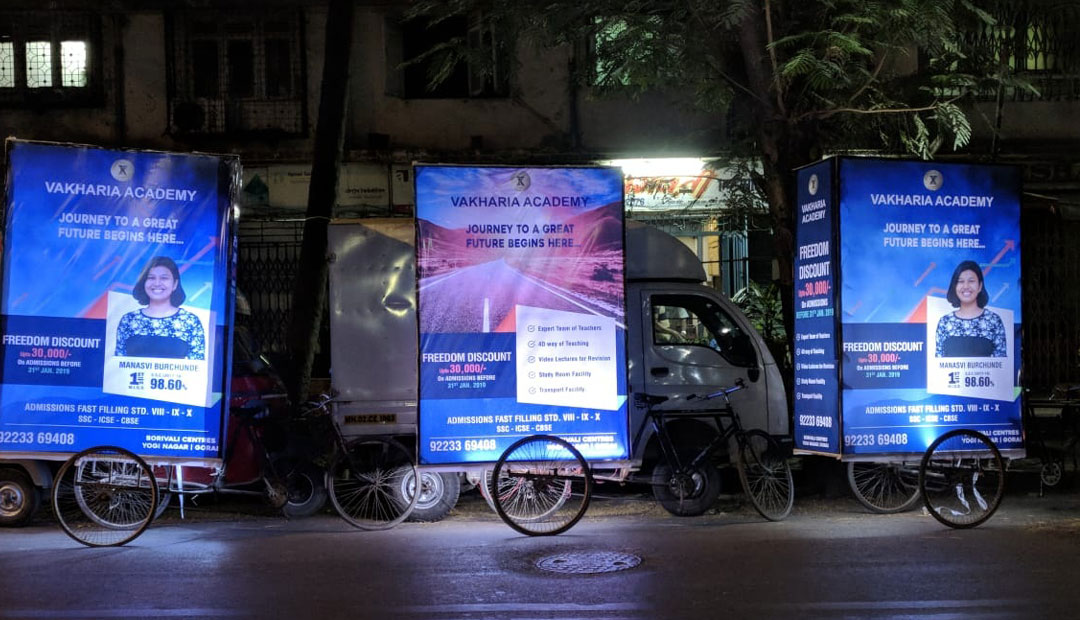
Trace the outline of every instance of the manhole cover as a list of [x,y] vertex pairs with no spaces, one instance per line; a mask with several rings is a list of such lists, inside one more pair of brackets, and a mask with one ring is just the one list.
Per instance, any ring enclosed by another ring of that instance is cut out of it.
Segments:
[[586,574],[615,572],[636,567],[640,564],[641,558],[631,554],[612,552],[580,552],[576,553],[566,553],[543,557],[535,563],[538,568],[548,571],[569,574]]

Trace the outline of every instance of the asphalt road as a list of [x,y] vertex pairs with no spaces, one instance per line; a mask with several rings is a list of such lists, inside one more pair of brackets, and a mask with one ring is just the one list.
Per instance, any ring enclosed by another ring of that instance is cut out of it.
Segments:
[[[781,523],[766,523],[736,496],[724,497],[713,513],[697,518],[672,518],[645,497],[624,494],[605,500],[602,495],[579,526],[551,539],[522,537],[500,522],[474,492],[466,494],[448,519],[434,524],[405,524],[385,532],[356,531],[330,513],[295,521],[242,512],[244,505],[192,509],[182,521],[174,509],[135,541],[122,548],[91,549],[76,544],[47,519],[18,530],[0,530],[0,618],[517,618],[522,619],[773,618],[1076,618],[1080,595],[1075,567],[1080,553],[1080,495],[1011,494],[990,522],[972,531],[949,530],[919,510],[899,515],[870,515],[848,498],[798,498],[793,516]],[[571,574],[567,570],[629,567],[637,558],[641,564],[611,573]],[[557,572],[537,567],[546,560]]]
[[420,300],[424,324],[421,330],[428,333],[469,332],[474,333],[493,331],[519,305],[570,312],[599,314],[599,310],[593,307],[589,300],[581,299],[571,291],[549,282],[542,282],[515,269],[501,260],[461,269],[427,283],[420,290]]

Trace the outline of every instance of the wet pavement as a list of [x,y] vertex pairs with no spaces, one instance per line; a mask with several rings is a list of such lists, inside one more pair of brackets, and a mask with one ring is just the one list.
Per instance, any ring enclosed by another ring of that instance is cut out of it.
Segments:
[[602,484],[586,518],[565,535],[535,538],[521,536],[502,523],[475,491],[468,492],[446,520],[436,523],[407,523],[383,532],[356,531],[331,512],[288,522],[253,500],[231,498],[190,508],[182,521],[175,506],[139,538],[123,548],[89,549],[76,544],[45,518],[22,530],[0,530],[0,618],[188,617],[193,618],[515,618],[519,619],[752,617],[757,618],[1075,618],[1080,599],[1074,571],[1080,554],[1080,492],[1055,492],[1039,497],[1037,485],[1010,480],[1012,490],[990,522],[971,531],[950,530],[919,510],[897,515],[873,515],[830,484],[798,494],[793,514],[781,523],[765,523],[739,495],[724,495],[707,516],[673,518],[641,491]]

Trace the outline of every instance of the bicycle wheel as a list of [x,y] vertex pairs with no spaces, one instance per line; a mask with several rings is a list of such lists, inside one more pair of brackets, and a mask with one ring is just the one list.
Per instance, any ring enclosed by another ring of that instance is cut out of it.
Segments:
[[849,485],[856,499],[865,507],[875,513],[884,514],[904,512],[914,507],[920,499],[918,480],[918,469],[914,465],[903,463],[849,462],[847,466],[847,477]]
[[501,456],[494,467],[489,492],[493,497],[496,511],[502,520],[518,532],[533,536],[558,534],[566,531],[579,521],[587,509],[590,501],[592,482],[587,462],[569,442],[554,436],[539,435],[526,437],[514,443]]
[[924,454],[920,465],[919,486],[927,510],[940,522],[950,527],[962,529],[975,527],[989,519],[999,506],[1004,493],[1005,469],[1003,460],[996,446],[984,435],[971,429],[957,429],[944,434],[934,441]]
[[794,490],[792,473],[783,450],[775,440],[765,432],[755,429],[737,435],[739,448],[737,467],[741,483],[755,508],[765,519],[772,521],[778,521],[787,517],[792,509],[794,497]]
[[122,545],[138,537],[148,526],[155,516],[158,500],[158,486],[151,469],[140,457],[122,448],[114,447],[95,447],[79,452],[63,464],[55,479],[52,496],[54,513],[64,532],[79,542],[88,546],[113,546]]
[[415,477],[418,473],[411,453],[396,440],[385,438],[365,438],[350,441],[336,458],[327,472],[327,489],[332,505],[345,521],[358,528],[366,530],[380,530],[392,527],[405,520],[416,505],[418,493],[404,499],[395,491],[409,474]]

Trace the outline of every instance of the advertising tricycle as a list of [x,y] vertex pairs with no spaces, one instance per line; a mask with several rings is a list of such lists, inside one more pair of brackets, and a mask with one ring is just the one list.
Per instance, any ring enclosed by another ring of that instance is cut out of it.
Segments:
[[1020,172],[1012,166],[841,157],[826,160],[798,170],[794,356],[795,367],[794,438],[797,453],[831,455],[848,463],[848,479],[858,500],[875,512],[897,512],[914,506],[921,496],[929,513],[950,527],[974,527],[990,517],[1002,499],[1006,459],[1024,457],[1021,390]]
[[[25,523],[38,503],[40,488],[51,488],[54,511],[66,533],[87,544],[121,544],[139,534],[151,520],[159,503],[157,483],[144,458],[163,466],[184,465],[217,466],[221,464],[232,332],[235,201],[241,173],[236,157],[110,149],[10,139],[6,144],[8,167],[3,259],[3,378],[0,395],[0,517],[10,524]],[[54,477],[50,463],[66,461]]]

